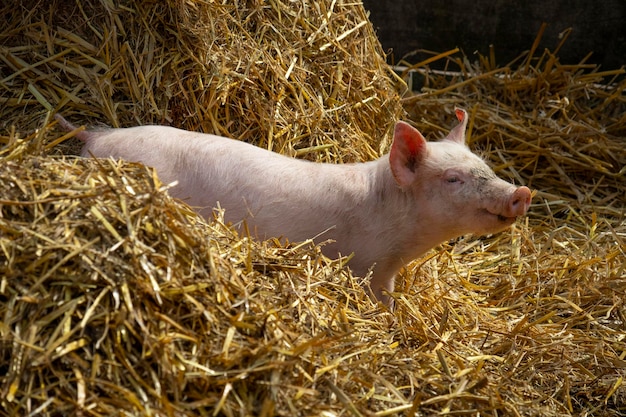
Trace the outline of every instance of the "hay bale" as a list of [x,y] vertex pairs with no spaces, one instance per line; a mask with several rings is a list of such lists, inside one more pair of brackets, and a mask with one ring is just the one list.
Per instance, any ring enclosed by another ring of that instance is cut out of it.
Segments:
[[[121,6],[107,1],[72,3],[42,3],[35,0],[4,5],[0,13],[9,26],[0,36],[7,76],[2,82],[14,95],[5,96],[0,128],[19,123],[23,129],[35,129],[46,111],[61,112],[74,123],[104,123],[114,127],[125,127],[145,124],[163,124],[241,139],[275,151],[322,161],[348,161],[372,159],[386,149],[389,130],[402,110],[378,41],[361,4],[337,2],[319,2],[309,5],[286,2],[149,2],[133,1]],[[24,126],[23,115],[31,114],[32,121]]]
[[139,164],[127,164],[105,160],[61,160],[33,157],[17,162],[5,161],[0,169],[2,191],[0,228],[3,253],[1,288],[3,323],[3,351],[2,407],[11,414],[29,413],[38,408],[41,414],[86,412],[98,414],[184,414],[212,408],[226,415],[238,414],[243,405],[250,412],[278,409],[284,412],[297,392],[310,396],[312,381],[288,382],[295,375],[314,371],[308,362],[311,346],[324,345],[326,358],[335,360],[345,353],[342,347],[356,337],[341,326],[347,317],[330,318],[348,304],[367,305],[363,291],[337,262],[323,258],[319,249],[308,243],[296,248],[271,246],[238,236],[218,220],[208,225],[187,208],[171,199],[152,171]]
[[599,72],[586,66],[562,67],[553,54],[527,55],[520,65],[498,69],[485,58],[475,65],[452,56],[460,72],[424,72],[426,84],[419,94],[402,102],[420,129],[432,139],[450,127],[453,105],[471,109],[470,142],[494,162],[499,174],[538,189],[530,216],[507,232],[483,239],[464,238],[441,246],[405,269],[398,280],[395,313],[372,304],[340,260],[328,260],[310,243],[257,242],[236,233],[217,218],[208,222],[169,197],[153,171],[141,165],[46,156],[68,137],[49,121],[48,109],[60,110],[72,120],[127,126],[157,122],[244,138],[272,149],[317,160],[369,159],[385,148],[391,122],[402,112],[361,5],[322,1],[308,7],[286,2],[134,3],[114,7],[110,2],[40,5],[36,8],[1,6],[8,28],[0,34],[2,68],[0,177],[0,406],[6,415],[408,415],[458,414],[555,416],[588,414],[621,415],[626,411],[625,269],[624,134],[626,130],[624,86],[609,78],[621,71]]

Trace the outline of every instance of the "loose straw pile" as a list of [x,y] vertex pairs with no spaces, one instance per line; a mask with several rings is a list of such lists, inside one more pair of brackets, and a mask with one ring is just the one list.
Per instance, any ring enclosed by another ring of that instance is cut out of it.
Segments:
[[[376,158],[388,145],[389,120],[397,118],[402,111],[396,91],[389,86],[391,73],[385,62],[380,45],[363,8],[352,3],[322,1],[308,6],[282,1],[268,3],[239,1],[207,2],[182,2],[175,0],[150,4],[138,1],[118,7],[107,1],[44,4],[34,0],[5,6],[1,11],[9,27],[0,34],[1,56],[4,68],[0,101],[6,114],[0,125],[7,128],[19,121],[21,128],[29,131],[39,127],[47,112],[62,112],[67,119],[78,124],[106,124],[115,128],[147,124],[163,124],[241,139],[275,151],[321,161],[350,161]],[[23,113],[31,115],[31,121],[24,126]]]
[[[601,72],[585,64],[562,66],[554,52],[531,51],[502,69],[486,58],[474,64],[456,54],[441,54],[430,61],[448,61],[448,71],[436,72],[421,64],[413,68],[423,75],[423,88],[401,101],[395,87],[404,85],[390,73],[361,4],[331,0],[305,4],[289,2],[130,2],[118,7],[109,2],[18,2],[0,8],[6,26],[0,35],[0,274],[0,415],[240,415],[411,416],[434,415],[623,415],[626,411],[626,271],[625,176],[626,97],[622,70]],[[470,111],[469,139],[503,177],[537,190],[531,212],[509,231],[481,239],[466,237],[442,245],[407,267],[398,278],[395,313],[372,303],[341,260],[326,259],[312,243],[257,242],[223,224],[218,210],[214,219],[201,219],[182,203],[171,199],[153,171],[139,164],[75,158],[71,137],[50,120],[57,111],[76,124],[128,126],[158,123],[231,136],[296,157],[335,162],[372,159],[389,147],[393,122],[406,113],[428,138],[438,139],[453,126],[455,105]]]

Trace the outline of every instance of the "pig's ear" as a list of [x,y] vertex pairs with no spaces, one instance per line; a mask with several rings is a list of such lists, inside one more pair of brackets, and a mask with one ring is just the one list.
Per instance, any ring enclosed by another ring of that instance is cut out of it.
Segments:
[[465,143],[465,134],[468,121],[467,113],[464,109],[456,108],[455,111],[459,123],[449,134],[444,140],[448,140],[464,145]]
[[393,144],[389,156],[390,166],[394,177],[399,185],[403,187],[410,185],[417,178],[417,168],[423,159],[426,152],[426,141],[420,132],[405,122],[399,121],[395,126]]

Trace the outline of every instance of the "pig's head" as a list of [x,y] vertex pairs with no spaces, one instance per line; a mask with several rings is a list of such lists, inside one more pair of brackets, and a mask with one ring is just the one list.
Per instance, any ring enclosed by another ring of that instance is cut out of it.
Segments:
[[519,217],[527,213],[531,200],[531,192],[526,186],[518,187],[499,179],[481,158],[471,152],[465,143],[465,132],[467,124],[467,114],[465,110],[457,109],[456,114],[460,122],[445,139],[438,142],[427,142],[418,130],[405,123],[399,121],[395,127],[394,140],[389,158],[392,173],[397,183],[410,199],[415,201],[416,211],[428,221],[426,228],[432,227],[431,233],[441,234],[441,241],[465,234],[471,233],[479,235],[498,232],[511,225]]

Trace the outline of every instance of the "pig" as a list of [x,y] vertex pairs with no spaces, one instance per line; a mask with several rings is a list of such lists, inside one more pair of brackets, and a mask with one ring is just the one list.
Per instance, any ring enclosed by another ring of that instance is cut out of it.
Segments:
[[[211,217],[217,204],[224,209],[225,221],[241,226],[244,220],[252,236],[259,239],[286,238],[292,242],[313,239],[324,242],[320,248],[326,256],[333,258],[343,255],[354,255],[348,264],[355,276],[369,277],[368,293],[373,299],[392,306],[395,276],[403,266],[442,242],[467,234],[492,234],[503,230],[527,213],[531,202],[531,192],[526,186],[515,186],[497,177],[484,161],[465,145],[465,133],[468,117],[465,110],[455,109],[459,123],[444,139],[434,142],[426,141],[419,131],[406,122],[399,121],[395,124],[392,145],[389,153],[373,161],[348,164],[317,163],[288,157],[237,140],[163,126],[144,126],[96,131],[82,131],[76,135],[84,142],[81,156],[108,157],[142,163],[155,169],[161,180],[166,183],[178,182],[170,191],[172,196],[186,202],[204,217]],[[65,130],[75,130],[73,125],[57,114],[58,121]]]

